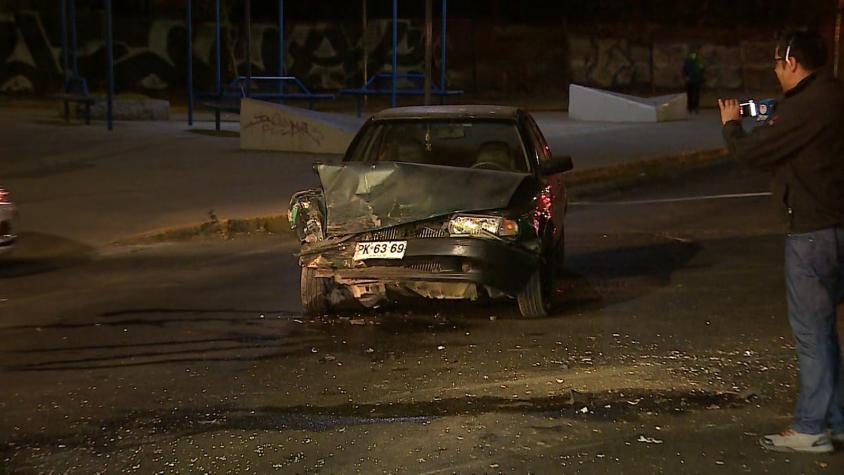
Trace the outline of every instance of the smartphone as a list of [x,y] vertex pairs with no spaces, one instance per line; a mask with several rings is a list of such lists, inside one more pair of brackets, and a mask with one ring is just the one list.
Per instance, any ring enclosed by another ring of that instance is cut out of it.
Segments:
[[758,111],[756,103],[752,100],[747,101],[749,102],[740,103],[740,115],[744,117],[755,117],[758,115]]

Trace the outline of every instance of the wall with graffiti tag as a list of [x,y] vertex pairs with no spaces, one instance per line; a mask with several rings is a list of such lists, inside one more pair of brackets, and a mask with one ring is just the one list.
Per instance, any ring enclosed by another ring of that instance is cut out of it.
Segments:
[[[545,26],[501,25],[457,19],[448,23],[448,86],[474,93],[542,94],[564,92],[569,82],[616,90],[665,90],[682,88],[681,65],[690,48],[697,47],[707,66],[706,87],[716,89],[766,89],[774,86],[769,64],[769,43],[742,41],[731,45],[715,44],[678,38],[665,40],[627,38],[622,32],[617,35]],[[390,20],[370,20],[365,34],[359,24],[331,22],[288,24],[285,37],[286,71],[299,77],[313,90],[328,90],[362,85],[364,73],[362,53],[366,47],[368,74],[390,69],[392,32]],[[115,18],[115,77],[118,91],[136,91],[154,95],[177,95],[183,93],[186,82],[186,30],[182,22],[170,19],[136,21],[130,18]],[[0,13],[0,93],[47,94],[60,90],[62,82],[61,26],[57,16],[26,10]],[[105,49],[103,39],[103,17],[92,14],[78,24],[78,69],[93,91],[104,89]],[[201,21],[195,22],[192,55],[196,91],[211,91],[214,85],[215,24]],[[253,75],[275,75],[278,71],[278,30],[276,24],[255,22],[251,31],[251,60]],[[398,24],[398,63],[401,71],[422,71],[424,55],[423,24],[405,19]],[[223,82],[245,72],[244,41],[240,25],[224,23],[222,38]],[[438,82],[440,35],[435,31],[435,82]]]

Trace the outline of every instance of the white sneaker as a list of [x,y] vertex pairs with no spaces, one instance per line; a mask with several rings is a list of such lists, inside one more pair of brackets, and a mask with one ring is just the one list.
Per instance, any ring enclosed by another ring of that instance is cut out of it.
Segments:
[[834,448],[829,435],[825,432],[818,434],[807,434],[801,433],[789,428],[778,434],[766,435],[759,439],[760,444],[763,449],[779,452],[829,453],[833,452]]

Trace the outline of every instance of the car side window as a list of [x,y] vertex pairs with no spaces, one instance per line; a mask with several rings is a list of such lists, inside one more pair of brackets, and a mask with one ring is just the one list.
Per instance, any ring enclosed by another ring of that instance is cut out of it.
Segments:
[[528,121],[529,127],[532,131],[534,138],[536,149],[540,163],[549,160],[551,157],[551,153],[550,148],[544,138],[538,126],[533,118],[529,118]]

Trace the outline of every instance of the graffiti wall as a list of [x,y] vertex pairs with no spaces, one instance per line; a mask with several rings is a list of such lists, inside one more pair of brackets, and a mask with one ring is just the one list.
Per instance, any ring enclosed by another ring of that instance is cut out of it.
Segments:
[[[369,22],[366,35],[345,25],[325,23],[289,25],[285,40],[285,70],[296,75],[315,90],[332,89],[360,84],[363,76],[362,63],[363,41],[367,42],[369,71],[376,71],[389,67],[392,29],[389,20],[377,20]],[[126,19],[115,19],[114,57],[116,86],[121,90],[158,91],[183,88],[186,83],[186,30],[183,23],[172,20],[155,20],[140,32],[137,25]],[[0,93],[38,93],[61,89],[63,59],[60,24],[52,24],[34,10],[0,14]],[[78,70],[93,89],[104,87],[105,45],[103,39],[101,21],[94,20],[78,24]],[[254,75],[275,75],[278,71],[278,28],[275,24],[253,23],[251,31],[251,62]],[[211,90],[214,80],[215,32],[213,23],[195,24],[192,55],[196,89]],[[398,26],[399,41],[398,62],[402,70],[421,70],[423,64],[422,29],[403,20]],[[233,78],[235,68],[245,74],[244,42],[239,25],[223,24],[221,37],[223,78]]]
[[589,35],[571,34],[570,39],[570,78],[572,82],[611,89],[640,89],[650,87],[660,90],[683,88],[682,63],[693,47],[697,49],[705,64],[705,87],[712,89],[736,89],[745,88],[752,91],[770,89],[776,86],[774,77],[770,72],[771,43],[746,41],[730,46],[701,43],[697,41],[636,43],[623,38],[597,38]]
[[[730,46],[678,39],[670,41],[642,41],[586,31],[568,31],[562,28],[515,25],[504,26],[458,19],[448,24],[448,86],[478,93],[517,93],[532,94],[565,91],[569,82],[611,89],[682,89],[681,65],[690,48],[697,47],[707,66],[706,87],[718,89],[765,89],[775,84],[770,71],[768,43],[744,41]],[[366,44],[368,74],[390,69],[391,25],[389,20],[370,20],[365,34],[359,25],[333,22],[288,24],[285,39],[286,71],[299,77],[313,90],[327,90],[360,85],[364,79],[362,53]],[[127,18],[115,18],[115,70],[117,91],[137,91],[155,95],[179,94],[186,85],[186,28],[177,20],[159,19],[144,23]],[[31,11],[0,12],[0,93],[48,94],[60,90],[62,82],[61,26],[57,16]],[[103,39],[103,18],[92,12],[78,26],[78,69],[92,90],[104,89],[105,49]],[[195,23],[192,56],[195,88],[199,91],[212,90],[215,43],[213,22]],[[278,30],[275,24],[255,22],[251,32],[251,64],[254,75],[275,75],[278,71]],[[423,67],[423,28],[418,22],[401,21],[398,27],[398,62],[401,71],[420,71]],[[241,26],[225,23],[222,35],[223,81],[245,72],[244,43]],[[439,50],[439,34],[435,33],[435,50]],[[438,68],[439,54],[435,58],[435,72]]]

